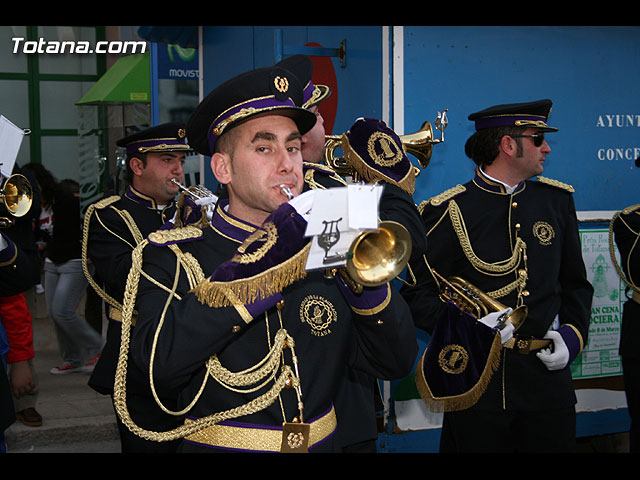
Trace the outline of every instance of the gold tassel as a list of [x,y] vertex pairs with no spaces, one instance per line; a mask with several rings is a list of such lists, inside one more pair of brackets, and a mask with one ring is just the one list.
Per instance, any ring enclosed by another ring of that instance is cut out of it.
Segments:
[[306,277],[306,272],[305,268],[310,247],[310,242],[305,247],[288,260],[252,277],[225,282],[213,282],[208,278],[198,284],[192,291],[200,302],[211,307],[220,307],[237,305],[238,301],[242,304],[251,303],[259,298],[266,298],[281,291],[296,281]]

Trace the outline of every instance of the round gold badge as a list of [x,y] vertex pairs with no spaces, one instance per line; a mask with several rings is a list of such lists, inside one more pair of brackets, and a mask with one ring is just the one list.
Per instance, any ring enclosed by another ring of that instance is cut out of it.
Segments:
[[534,224],[533,228],[533,232],[534,236],[538,239],[541,245],[550,245],[553,238],[554,238],[555,234],[554,230],[550,224],[543,221],[539,221]]
[[385,167],[390,167],[400,162],[403,158],[403,150],[397,145],[392,137],[382,132],[374,132],[369,138],[367,147],[369,156],[373,159],[376,164]]
[[469,359],[469,354],[462,346],[453,344],[445,347],[440,351],[438,358],[438,362],[441,369],[446,372],[452,374],[460,374],[466,369]]
[[337,321],[337,312],[332,304],[322,297],[315,295],[308,295],[302,302],[300,306],[300,317],[302,321],[310,325],[314,334],[323,335],[330,333],[329,328],[331,323]]

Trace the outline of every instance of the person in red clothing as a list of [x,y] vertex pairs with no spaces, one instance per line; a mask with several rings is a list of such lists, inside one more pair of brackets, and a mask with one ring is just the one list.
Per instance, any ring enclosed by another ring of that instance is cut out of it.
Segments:
[[38,396],[37,378],[33,363],[34,356],[32,321],[32,317],[27,305],[24,293],[20,293],[12,296],[0,297],[0,317],[6,330],[9,346],[6,358],[11,389],[16,412],[16,418],[26,425],[31,426],[42,426],[42,418],[35,408]]

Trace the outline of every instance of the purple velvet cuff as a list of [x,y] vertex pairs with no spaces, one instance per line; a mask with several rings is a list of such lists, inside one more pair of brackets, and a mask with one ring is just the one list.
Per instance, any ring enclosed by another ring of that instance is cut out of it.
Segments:
[[0,251],[0,266],[4,266],[13,262],[15,259],[17,253],[15,245],[11,239],[4,235],[5,234],[0,233],[5,240],[7,244],[5,248]]
[[202,218],[202,207],[196,203],[190,196],[184,196],[178,206],[177,213],[179,217],[166,221],[160,228],[160,230],[169,230],[177,226],[183,226],[197,224]]
[[246,308],[252,318],[255,318],[273,307],[279,302],[284,299],[281,293],[277,293],[266,298],[257,300],[257,301],[247,304]]
[[569,362],[573,360],[579,355],[583,348],[583,342],[581,336],[575,328],[570,325],[566,324],[563,325],[557,330],[560,334],[568,349],[570,357]]
[[336,275],[336,280],[341,292],[351,307],[356,310],[362,311],[375,310],[382,306],[389,298],[390,293],[388,284],[384,284],[376,287],[364,287],[362,293],[358,294],[354,293],[352,289],[347,285],[340,275]]

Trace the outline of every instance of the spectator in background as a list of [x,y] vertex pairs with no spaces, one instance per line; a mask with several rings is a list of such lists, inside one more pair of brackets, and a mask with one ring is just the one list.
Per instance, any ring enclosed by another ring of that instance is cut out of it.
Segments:
[[63,180],[56,185],[52,206],[53,218],[53,233],[47,246],[47,256],[44,263],[45,279],[45,296],[48,314],[54,325],[63,362],[49,371],[53,374],[62,374],[92,371],[99,357],[103,344],[102,337],[76,311],[88,284],[82,267],[81,252],[82,227],[78,183],[72,180]]
[[37,427],[42,425],[42,417],[35,408],[38,399],[37,376],[33,363],[35,355],[33,345],[33,337],[32,318],[23,292],[18,294],[0,297],[0,318],[5,328],[9,348],[5,359],[7,364],[10,383],[17,419],[27,426]]
[[[37,182],[38,187],[40,191],[40,214],[34,231],[36,244],[41,261],[40,265],[41,271],[43,266],[47,244],[52,235],[53,223],[53,218],[52,205],[56,181],[53,175],[41,163],[32,163],[25,164],[23,169],[32,172]],[[44,289],[41,282],[35,286],[35,292],[39,294],[43,293]]]

